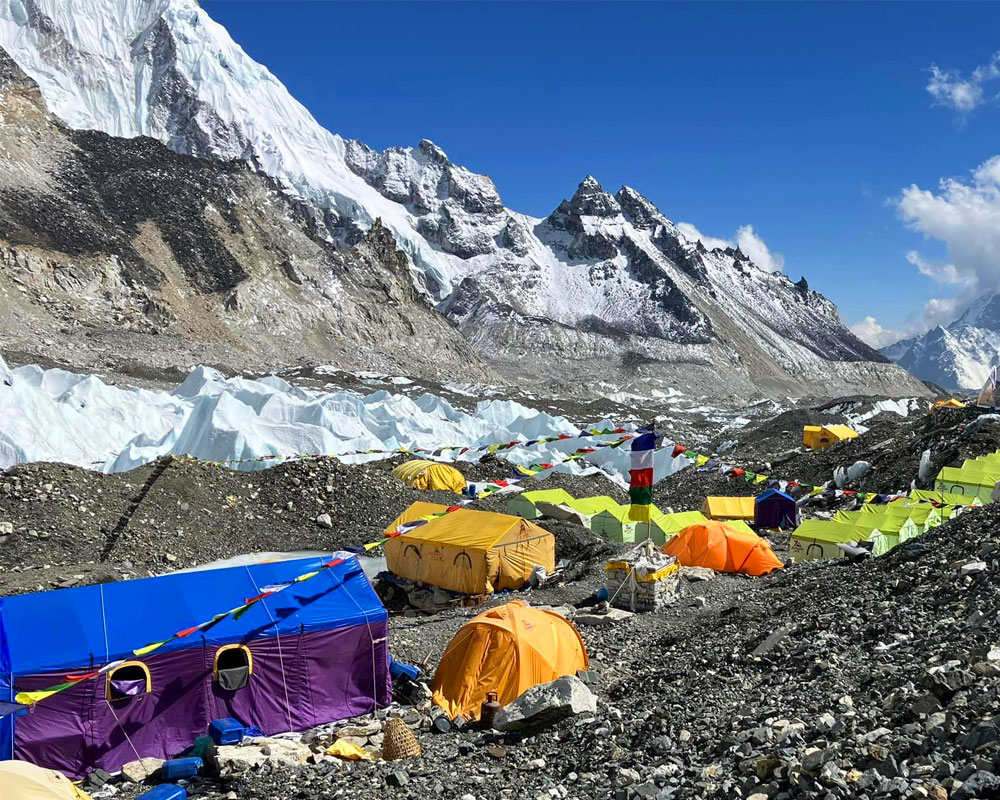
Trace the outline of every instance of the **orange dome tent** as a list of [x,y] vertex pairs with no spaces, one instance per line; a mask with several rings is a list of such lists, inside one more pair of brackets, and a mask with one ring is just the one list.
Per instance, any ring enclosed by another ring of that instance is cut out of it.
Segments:
[[527,606],[522,600],[516,600],[477,615],[458,631],[449,644],[439,664],[432,683],[433,701],[453,718],[460,715],[468,719],[477,719],[488,692],[496,692],[502,707],[532,687],[587,668],[589,664],[585,646],[578,631],[567,619],[553,612]]
[[758,576],[783,567],[782,562],[776,557],[767,541],[752,533],[735,530],[722,523],[710,521],[689,526],[682,530],[664,546],[663,552],[678,559],[683,566],[696,566],[707,567],[719,572],[737,573]]

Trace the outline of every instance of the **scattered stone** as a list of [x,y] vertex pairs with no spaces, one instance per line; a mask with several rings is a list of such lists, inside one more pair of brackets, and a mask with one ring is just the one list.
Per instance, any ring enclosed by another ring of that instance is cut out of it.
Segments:
[[494,727],[501,731],[521,730],[532,726],[549,724],[581,713],[595,713],[597,709],[597,698],[580,679],[574,675],[560,678],[553,682],[532,687],[499,711],[494,722]]
[[330,514],[326,513],[322,513],[316,517],[316,523],[321,527],[329,529],[333,527],[333,522]]
[[129,762],[122,766],[121,773],[124,780],[134,783],[140,783],[155,775],[164,762],[160,759],[151,757],[147,757],[140,760]]

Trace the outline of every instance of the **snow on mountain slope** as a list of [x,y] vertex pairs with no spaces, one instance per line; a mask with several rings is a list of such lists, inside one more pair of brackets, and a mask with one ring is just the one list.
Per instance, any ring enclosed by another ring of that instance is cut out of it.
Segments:
[[[938,326],[918,336],[902,340],[882,349],[882,353],[922,380],[930,381],[948,389],[978,390],[984,383],[992,367],[1000,362],[1000,324],[981,312],[989,302],[979,302],[962,317],[945,327]],[[978,320],[997,327],[981,327],[965,323],[967,319]],[[992,299],[995,306],[1000,306],[995,295]]]
[[[365,396],[349,391],[307,392],[273,376],[257,380],[226,378],[210,368],[198,367],[173,391],[126,390],[106,384],[95,376],[30,366],[10,370],[0,357],[0,419],[0,471],[20,462],[57,461],[109,472],[123,472],[167,454],[187,454],[210,462],[278,454],[286,456],[308,453],[336,455],[359,450],[463,446],[472,448],[490,443],[579,433],[568,420],[506,400],[481,401],[472,414],[458,410],[441,397],[425,393],[415,399],[381,390]],[[577,439],[509,450],[504,457],[515,463],[558,461],[581,445]],[[624,486],[630,465],[630,450],[618,447],[599,450],[592,461]],[[664,477],[690,463],[683,457],[673,458],[671,442],[656,452],[657,478]],[[554,467],[559,471],[588,474],[597,468],[585,462],[572,461]],[[263,469],[277,461],[232,465],[240,469]],[[483,452],[455,453],[442,455],[476,461]],[[349,461],[369,460],[386,455],[346,456]],[[611,427],[605,419],[594,424]]]
[[572,384],[599,371],[605,379],[623,381],[643,364],[656,365],[666,380],[712,392],[746,393],[759,387],[796,394],[865,391],[893,394],[920,391],[911,379],[853,336],[840,322],[834,305],[806,287],[760,268],[738,250],[708,250],[699,242],[690,242],[647,200],[627,186],[611,196],[591,176],[546,219],[533,219],[506,209],[491,179],[453,164],[433,142],[379,152],[324,130],[267,69],[253,61],[193,0],[10,0],[0,5],[0,44],[38,84],[51,110],[74,128],[95,128],[117,136],[153,136],[180,153],[216,159],[242,159],[275,178],[286,191],[301,199],[333,241],[351,245],[380,217],[411,260],[413,283],[454,320],[464,335],[514,380],[526,376]]

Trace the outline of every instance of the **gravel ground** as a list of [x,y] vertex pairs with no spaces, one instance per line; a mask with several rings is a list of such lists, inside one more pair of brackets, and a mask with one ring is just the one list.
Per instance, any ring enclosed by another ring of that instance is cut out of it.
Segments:
[[[550,798],[742,798],[749,800],[920,798],[1000,798],[1000,506],[970,511],[883,557],[852,565],[826,561],[795,565],[761,579],[727,576],[687,583],[679,603],[659,613],[636,615],[608,627],[580,627],[599,681],[597,713],[522,734],[469,730],[438,734],[417,728],[423,756],[406,762],[257,767],[239,777],[192,783],[190,794],[210,800],[277,800],[285,798]],[[58,579],[82,582],[164,570],[254,550],[331,548],[373,539],[396,513],[417,498],[447,502],[454,496],[415,492],[390,477],[392,462],[353,467],[325,460],[288,464],[258,473],[236,473],[174,461],[152,482],[156,464],[126,475],[102,476],[57,465],[34,465],[10,470],[0,478],[0,520],[13,520],[15,530],[0,547],[0,594],[50,586]],[[1000,425],[969,426],[969,416],[937,411],[928,417],[876,419],[869,434],[833,449],[797,455],[820,471],[848,452],[847,464],[863,452],[893,480],[912,479],[921,447],[932,446],[936,460],[988,452],[1000,446]],[[541,520],[556,535],[558,556],[571,562],[558,581],[519,595],[534,604],[559,606],[585,599],[603,584],[602,565],[628,547],[604,542],[574,524]],[[483,606],[426,614],[412,610],[390,615],[390,646],[396,658],[433,670],[452,635]],[[653,502],[678,509],[699,507],[706,494],[744,494],[750,488],[742,481],[686,470],[656,485]],[[615,492],[603,477],[552,476],[543,486],[563,486],[578,495]],[[506,464],[491,461],[461,467],[471,478],[504,477]],[[118,525],[146,484],[150,487],[122,532]],[[787,552],[787,536],[776,536],[771,544],[780,556]],[[488,498],[480,507],[501,510],[505,498]],[[333,528],[317,526],[315,517],[330,512]],[[140,792],[133,786],[118,793],[125,800]]]

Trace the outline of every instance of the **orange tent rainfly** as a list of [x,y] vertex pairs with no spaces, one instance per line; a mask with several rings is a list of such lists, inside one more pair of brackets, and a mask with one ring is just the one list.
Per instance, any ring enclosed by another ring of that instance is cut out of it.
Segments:
[[678,559],[683,566],[694,566],[707,567],[719,572],[736,573],[758,576],[783,567],[782,562],[776,557],[767,541],[754,534],[735,530],[722,523],[711,521],[689,526],[681,531],[663,548],[663,552]]
[[586,648],[576,628],[565,618],[552,612],[527,606],[523,601],[517,600],[478,615],[461,628],[448,645],[435,674],[432,685],[434,702],[446,711],[451,718],[461,715],[467,719],[477,719],[488,692],[496,692],[501,706],[511,702],[530,688],[588,668]]
[[466,594],[483,594],[506,589],[520,589],[527,583],[535,566],[540,564],[549,574],[555,570],[555,540],[552,534],[523,518],[462,508],[436,518],[386,543],[385,550],[388,570],[401,578]]

